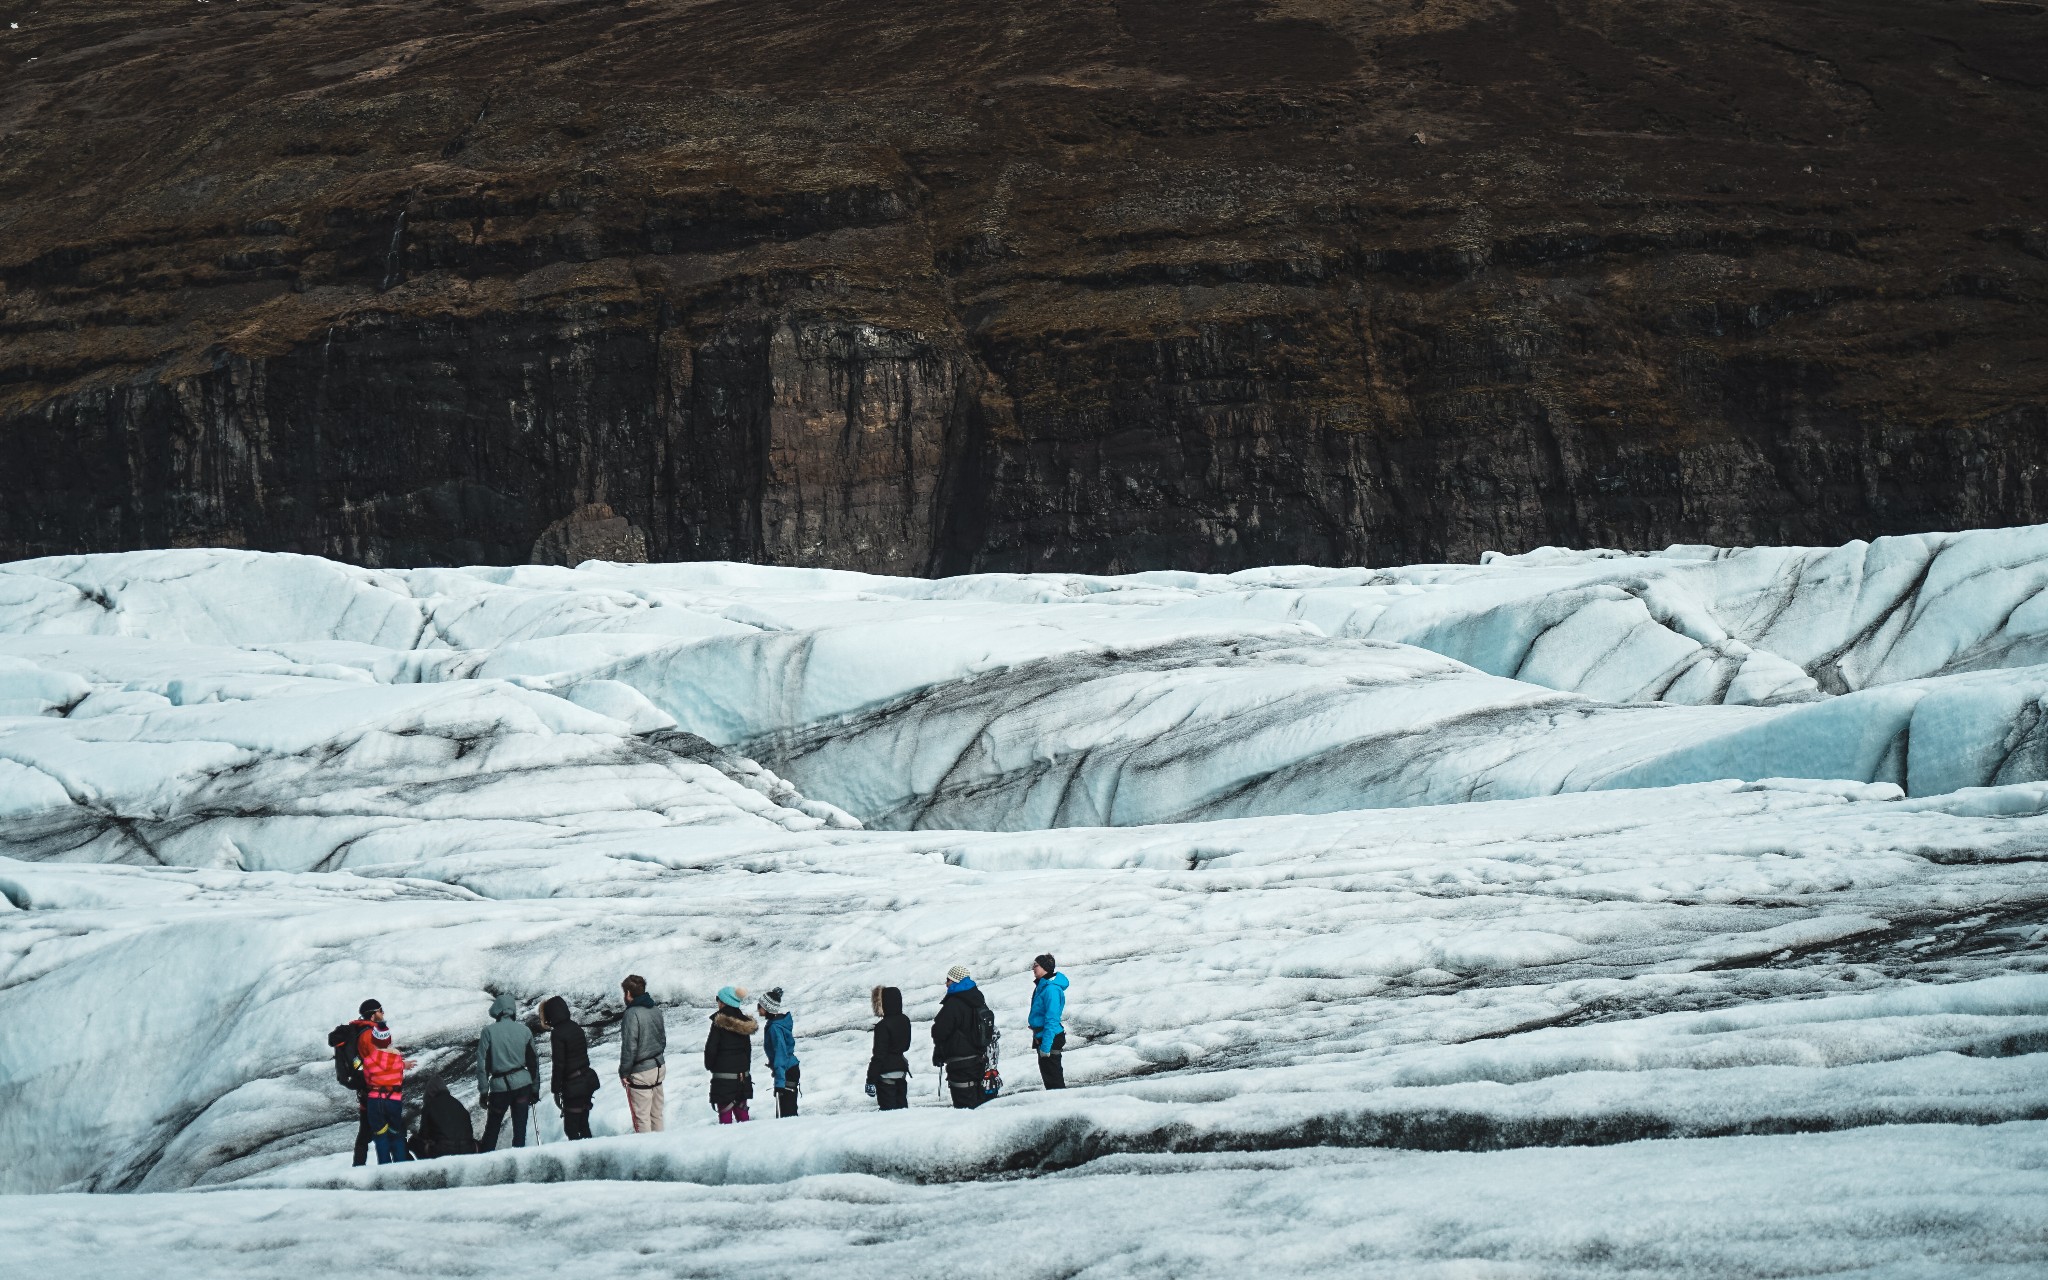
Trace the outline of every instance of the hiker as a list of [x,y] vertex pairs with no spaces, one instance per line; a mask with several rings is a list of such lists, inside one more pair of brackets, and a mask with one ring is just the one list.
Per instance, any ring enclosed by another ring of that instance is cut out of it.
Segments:
[[473,1129],[473,1120],[469,1109],[451,1095],[445,1084],[435,1081],[427,1087],[418,1126],[410,1147],[411,1155],[418,1160],[477,1153],[478,1146]]
[[705,1068],[711,1073],[710,1102],[717,1112],[720,1125],[749,1121],[748,1101],[752,1096],[750,1066],[752,1045],[750,1038],[759,1025],[742,1011],[748,994],[744,988],[726,986],[717,995],[718,1007],[712,1016],[704,1051]]
[[395,1051],[392,1032],[383,1020],[380,1009],[372,1027],[363,1033],[366,1046],[361,1058],[366,1085],[366,1115],[379,1165],[408,1160],[403,1123],[402,1092],[404,1069],[412,1064]]
[[369,1047],[368,1034],[384,1018],[381,1004],[373,998],[361,1002],[357,1018],[334,1028],[327,1040],[332,1052],[337,1082],[355,1094],[358,1110],[358,1125],[354,1141],[352,1164],[357,1167],[365,1166],[373,1138],[368,1106],[367,1084],[362,1067],[362,1057]]
[[479,1094],[488,1106],[481,1151],[494,1151],[502,1123],[510,1111],[514,1148],[525,1146],[528,1110],[536,1100],[539,1071],[537,1050],[532,1032],[517,1017],[517,1002],[510,994],[499,994],[489,1008],[493,1021],[480,1032],[476,1050]]
[[984,1085],[988,1054],[993,1043],[992,1018],[985,1000],[966,967],[955,965],[946,974],[946,992],[931,1030],[934,1066],[943,1067],[953,1106],[957,1109],[974,1109],[990,1096]]
[[911,1043],[911,1024],[902,1011],[902,995],[898,988],[878,986],[871,991],[871,1003],[878,1020],[872,1030],[872,1046],[866,1086],[867,1095],[877,1099],[881,1110],[904,1109],[908,1107],[908,1069],[907,1052]]
[[664,1129],[665,1061],[665,1023],[647,992],[645,979],[637,974],[628,976],[620,985],[627,1005],[621,1024],[619,1077],[628,1099],[634,1133],[658,1132]]
[[1057,971],[1055,958],[1050,953],[1037,956],[1033,966],[1035,985],[1028,1018],[1028,1024],[1044,1088],[1048,1090],[1065,1088],[1062,1059],[1066,1038],[1062,1027],[1068,978]]
[[549,1031],[551,1048],[550,1089],[562,1117],[565,1137],[570,1140],[591,1138],[589,1123],[595,1093],[601,1084],[598,1075],[590,1063],[586,1033],[573,1019],[565,999],[556,995],[544,1002],[540,1011],[543,1024]]
[[762,1019],[764,1051],[772,1074],[778,1119],[798,1116],[798,1099],[800,1088],[800,1062],[794,1051],[793,1032],[793,1016],[785,1009],[783,989],[778,987],[767,991],[756,1006]]

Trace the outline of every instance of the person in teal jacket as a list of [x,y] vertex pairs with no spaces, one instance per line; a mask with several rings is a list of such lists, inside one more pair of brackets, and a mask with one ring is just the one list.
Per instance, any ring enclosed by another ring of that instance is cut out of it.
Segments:
[[1063,1024],[1068,978],[1057,971],[1055,959],[1051,954],[1040,954],[1034,961],[1035,986],[1028,1017],[1028,1025],[1045,1089],[1063,1089],[1065,1085],[1061,1056],[1066,1042]]
[[767,991],[757,1003],[764,1024],[764,1047],[772,1071],[778,1118],[795,1117],[798,1113],[800,1063],[793,1048],[793,1016],[784,1008],[784,991],[778,987]]

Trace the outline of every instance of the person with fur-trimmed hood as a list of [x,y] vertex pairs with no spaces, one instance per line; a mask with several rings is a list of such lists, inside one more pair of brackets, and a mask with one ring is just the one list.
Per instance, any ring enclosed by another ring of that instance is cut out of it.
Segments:
[[705,1068],[711,1073],[710,1102],[717,1112],[720,1125],[749,1121],[748,1103],[753,1095],[750,1072],[752,1045],[751,1038],[759,1025],[743,1012],[748,993],[743,987],[726,986],[717,995],[718,1007],[712,1016],[704,1051]]
[[881,1110],[904,1109],[908,1107],[908,1088],[909,1070],[907,1054],[912,1038],[911,1022],[902,1012],[902,994],[896,987],[876,986],[871,993],[871,1003],[878,1020],[872,1030],[872,1045],[866,1085],[868,1095],[877,1099]]
[[764,1052],[771,1070],[778,1118],[792,1118],[798,1115],[798,1099],[800,1088],[800,1062],[794,1051],[793,1015],[785,1008],[783,989],[778,987],[769,990],[759,999],[757,1010],[762,1020]]

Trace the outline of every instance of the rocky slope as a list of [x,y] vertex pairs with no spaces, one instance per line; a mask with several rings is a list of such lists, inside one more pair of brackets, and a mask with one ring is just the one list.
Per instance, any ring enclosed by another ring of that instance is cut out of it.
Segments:
[[605,503],[639,528],[654,559],[714,556],[889,570],[1227,568],[1272,561],[1411,561],[1542,544],[1801,541],[2048,519],[2048,6],[2016,0],[1033,0],[325,0],[6,0],[0,16],[0,558],[151,545],[217,544],[310,551],[372,564],[526,560],[543,530],[586,504]]

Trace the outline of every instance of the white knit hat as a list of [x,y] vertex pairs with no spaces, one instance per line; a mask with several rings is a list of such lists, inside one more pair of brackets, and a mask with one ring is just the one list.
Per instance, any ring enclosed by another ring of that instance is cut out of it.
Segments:
[[963,965],[955,965],[948,970],[946,977],[947,984],[951,985],[969,977],[971,972]]

